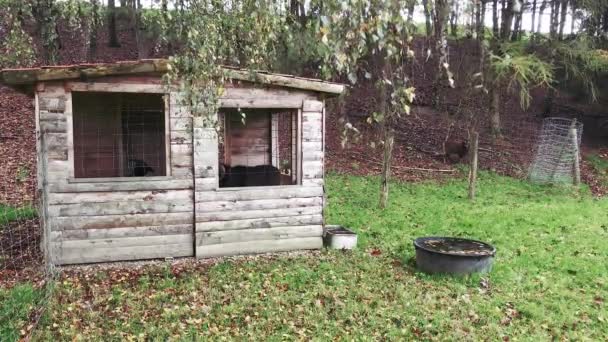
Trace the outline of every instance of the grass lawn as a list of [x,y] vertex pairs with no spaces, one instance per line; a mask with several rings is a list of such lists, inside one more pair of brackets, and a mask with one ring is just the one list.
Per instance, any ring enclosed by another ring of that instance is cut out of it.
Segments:
[[40,298],[41,292],[35,289],[30,283],[16,286],[10,289],[6,289],[0,288],[0,341],[14,341],[21,337],[20,330],[26,327],[31,313]]
[[10,222],[18,220],[26,219],[30,219],[36,217],[37,213],[35,208],[28,206],[18,208],[10,207],[0,203],[0,229],[5,225]]
[[[377,208],[378,178],[328,176],[329,222],[352,226],[360,235],[360,248],[353,252],[329,251],[300,255],[235,259],[209,264],[150,266],[139,269],[67,272],[56,286],[54,298],[35,338],[45,340],[201,339],[211,338],[275,340],[293,339],[342,340],[402,339],[473,340],[523,339],[534,340],[556,338],[598,340],[608,340],[608,199],[595,200],[586,191],[575,195],[571,190],[530,185],[524,182],[482,173],[476,203],[467,202],[465,181],[456,180],[441,184],[392,184],[390,207],[384,211]],[[494,270],[488,275],[457,278],[424,275],[413,270],[413,237],[436,234],[472,237],[493,243],[498,251]]]
[[[21,329],[26,328],[31,313],[37,304],[41,295],[41,291],[37,289],[30,283],[25,283],[9,288],[4,288],[0,285],[0,341],[11,341],[16,340],[21,337]],[[0,204],[0,283],[3,277],[11,273],[3,273],[3,248],[8,248],[3,239],[11,240],[11,236],[3,236],[2,231],[10,222],[29,219],[36,217],[36,210],[32,207],[28,207],[15,208]]]

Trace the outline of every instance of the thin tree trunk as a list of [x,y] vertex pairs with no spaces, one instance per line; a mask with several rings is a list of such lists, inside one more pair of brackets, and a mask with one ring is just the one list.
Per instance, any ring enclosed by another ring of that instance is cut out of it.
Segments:
[[577,121],[575,119],[572,124],[570,129],[570,133],[571,139],[573,146],[574,160],[573,164],[574,180],[573,182],[575,186],[579,186],[581,181],[580,156],[578,140],[578,134],[576,126]]
[[[382,171],[380,187],[380,208],[386,208],[388,204],[389,183],[391,174],[391,164],[393,157],[393,148],[395,141],[395,134],[393,124],[393,119],[392,115],[389,111],[389,90],[387,84],[381,80],[380,87],[379,109],[384,117],[384,120],[382,124],[382,134],[384,142],[383,146],[382,167]],[[391,66],[385,57],[381,62],[382,74],[382,80],[392,74]]]
[[[486,82],[488,79],[487,75],[488,71],[486,60],[488,53],[488,47],[486,43],[486,39],[485,35],[478,35],[479,62],[479,74],[480,76],[478,84],[473,84],[474,90],[478,88],[480,92],[480,96],[485,97],[488,86]],[[485,6],[482,6],[482,12],[485,12]],[[477,87],[481,84],[481,88]],[[472,123],[472,117],[471,120]]]
[[505,8],[503,9],[502,14],[501,37],[503,41],[509,40],[511,29],[513,22],[514,13],[513,9],[514,5],[514,1],[518,0],[509,0]]
[[550,27],[550,38],[552,39],[556,39],[558,34],[559,11],[560,7],[560,2],[556,0],[551,4]]
[[519,37],[520,33],[519,29],[521,21],[521,17],[520,15],[516,15],[513,27],[513,31],[511,34],[511,40],[513,41],[517,41]]
[[540,7],[538,19],[537,28],[536,32],[539,34],[540,34],[541,30],[542,17],[546,8],[547,4],[547,0],[544,0],[541,5]]
[[[544,106],[543,115],[544,117],[548,117],[551,115],[552,109],[553,104],[556,93],[556,92],[555,88],[551,86],[547,89],[547,93],[544,100]],[[554,65],[556,56],[556,52],[554,48],[551,48],[550,55],[550,65]]]
[[142,9],[141,0],[136,0],[134,3],[133,16],[133,20],[135,31],[135,39],[137,47],[138,55],[138,59],[143,59],[148,58],[148,52],[146,48],[145,39],[144,34],[143,36],[144,31],[142,25],[142,21],[141,17],[142,13]]
[[482,21],[483,20],[481,16],[481,3],[483,2],[478,0],[473,2],[473,13],[472,17],[474,18],[474,25],[473,25],[475,33],[477,37],[477,39],[479,39],[479,35],[481,31]]
[[[505,10],[507,6],[507,0],[503,0],[501,0],[501,9],[499,12],[500,16],[499,23],[500,23],[504,22]],[[501,24],[499,26],[499,31],[500,29],[501,25]],[[510,0],[508,0],[508,1],[512,1]]]
[[[389,106],[388,101],[389,100],[387,87],[386,83],[382,82],[380,84],[380,110],[384,117],[383,124],[383,138],[384,142],[383,147],[383,158],[381,180],[380,198],[379,205],[382,208],[386,208],[388,204],[389,190],[389,184],[391,173],[391,166],[394,143],[394,132],[392,118],[388,111]],[[385,76],[391,74],[390,67],[384,59],[382,69]]]
[[384,122],[384,148],[383,155],[382,174],[381,183],[380,206],[382,208],[386,208],[388,204],[389,192],[389,184],[391,173],[391,167],[394,143],[394,130],[391,122],[387,118]]
[[571,4],[572,10],[571,25],[570,30],[570,34],[573,35],[575,34],[575,30],[576,14],[577,9],[576,5],[576,1],[573,1]]
[[[537,12],[537,0],[533,0],[532,3],[532,10],[531,8],[532,14],[531,22],[530,33],[533,35],[535,32],[536,10]],[[539,19],[540,21],[540,18]]]
[[499,89],[496,89],[498,85],[492,85],[490,88],[490,130],[493,138],[497,139],[502,136],[501,130],[500,115],[500,100],[501,98]]
[[[551,6],[550,39],[555,40],[559,39],[559,23],[561,2],[555,1]],[[544,108],[543,115],[546,117],[551,116],[552,108],[556,92],[554,87],[549,87],[546,95],[544,101]],[[555,60],[556,52],[553,47],[550,52],[550,65],[554,65]]]
[[468,192],[468,196],[471,201],[475,200],[476,192],[477,179],[478,167],[478,147],[479,133],[473,128],[469,128],[469,133],[470,149],[469,147],[470,164],[468,180],[469,184]]
[[166,41],[167,52],[171,55],[173,55],[174,51],[173,43],[172,42],[174,38],[173,33],[173,25],[171,25],[169,17],[168,2],[168,0],[161,0],[161,10],[164,23],[165,21],[165,26],[168,31],[167,34],[170,37]]
[[481,79],[479,83],[485,87],[485,81],[486,77],[485,76],[486,68],[485,59],[487,54],[486,52],[487,48],[485,42],[486,39],[485,34],[485,24],[482,19],[485,17],[486,9],[486,2],[482,0],[480,11],[480,18],[482,18],[480,24],[477,29],[478,31],[477,35],[479,52],[479,71]]
[[478,37],[482,42],[485,38],[485,24],[486,6],[486,2],[485,0],[481,0],[480,3],[480,20],[478,28]]
[[451,7],[450,22],[451,35],[455,37],[457,36],[458,32],[458,20],[459,4],[459,0],[452,0],[452,4],[449,6]]
[[511,35],[511,39],[512,41],[516,41],[520,39],[523,33],[522,31],[523,13],[524,12],[520,12],[515,15],[515,19],[514,26],[513,24],[514,29],[513,33]]
[[559,25],[559,32],[558,39],[563,41],[563,37],[565,24],[567,14],[568,0],[562,0],[561,3],[561,15]]
[[57,25],[57,21],[58,17],[55,8],[55,4],[54,0],[38,0],[34,6],[32,11],[36,22],[36,32],[42,44],[43,49],[42,53],[45,64],[49,65],[53,65],[57,63],[59,58],[58,53],[61,46]]
[[[117,32],[116,15],[115,0],[108,0],[108,25],[109,43],[109,47],[120,47],[120,44],[118,38]],[[121,1],[121,6],[125,7],[125,2]]]
[[445,26],[447,22],[449,11],[448,0],[436,0],[435,5],[434,26],[435,53],[438,57],[437,62],[437,66],[435,80],[435,96],[433,101],[435,106],[439,105],[441,102],[442,91],[444,80],[446,85],[450,78],[449,72],[447,50],[447,43]]
[[91,0],[91,6],[92,14],[89,32],[89,46],[87,59],[89,62],[93,62],[95,58],[97,49],[97,39],[99,23],[98,10],[99,12],[99,0]]
[[292,17],[293,19],[298,18],[298,10],[299,12],[298,0],[290,0],[289,9],[290,14]]
[[518,39],[522,39],[521,38],[524,32],[523,27],[523,10],[519,13],[518,18],[519,18],[518,23]]
[[413,22],[413,18],[416,2],[415,0],[409,0],[407,4],[407,19],[409,23]]
[[432,10],[430,7],[429,1],[427,0],[422,0],[423,7],[425,18],[426,32],[427,38],[431,36],[433,31],[431,14]]
[[[498,139],[502,136],[501,132],[500,115],[500,105],[501,99],[499,85],[492,75],[487,78],[493,82],[488,86],[490,94],[490,130],[494,139]],[[509,40],[511,32],[511,27],[513,22],[515,2],[520,0],[507,0],[509,1],[502,0],[502,12],[501,19],[500,36],[495,38],[492,42],[492,52],[499,55],[502,54],[499,48],[501,40],[503,42]]]
[[[478,164],[478,146],[479,134],[476,129],[476,122],[478,121],[475,112],[470,113],[468,133],[469,141],[469,160],[470,164],[468,181],[469,180],[468,196],[471,201],[475,200],[477,182]],[[479,74],[480,76],[479,83],[482,87],[480,90],[480,96],[484,97],[487,86],[486,82],[487,80],[486,73],[488,69],[486,64],[487,48],[485,41],[485,34],[478,34],[479,56]],[[486,9],[485,2],[482,2],[480,11],[482,19],[484,17]],[[485,31],[485,25],[482,24],[477,30]],[[479,88],[474,84],[473,91]],[[497,40],[494,37],[494,42]]]
[[493,24],[492,28],[494,37],[498,37],[499,33],[499,28],[498,9],[498,0],[493,0],[493,12],[492,14]]
[[305,11],[304,2],[303,1],[299,1],[299,19],[301,24],[304,25],[306,24],[306,15]]

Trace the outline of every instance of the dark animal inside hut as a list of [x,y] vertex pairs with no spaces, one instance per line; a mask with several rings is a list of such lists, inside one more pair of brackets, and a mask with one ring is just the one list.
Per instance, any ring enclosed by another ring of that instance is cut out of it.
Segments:
[[257,186],[281,185],[281,179],[279,169],[271,165],[245,166],[232,166],[220,164],[219,170],[220,176],[220,187],[234,187]]
[[137,159],[129,159],[128,162],[128,177],[142,177],[154,172],[154,169],[148,165],[145,161]]

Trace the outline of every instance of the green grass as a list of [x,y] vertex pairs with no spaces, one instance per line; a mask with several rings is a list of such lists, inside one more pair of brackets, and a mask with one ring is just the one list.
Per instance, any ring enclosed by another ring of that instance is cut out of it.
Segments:
[[0,204],[0,229],[4,225],[10,222],[18,220],[29,219],[36,217],[37,214],[36,209],[30,206],[26,206],[18,208],[15,208]]
[[[24,283],[8,289],[0,286],[0,341],[13,341],[21,337],[21,329],[26,328],[29,317],[39,298],[40,294],[30,283]],[[0,204],[0,233],[5,225],[14,221],[32,218],[36,216],[36,210],[31,207],[14,208]],[[2,276],[10,276],[10,273],[4,273],[2,267],[3,255],[2,247],[10,247],[4,245],[5,241],[0,234],[0,281]],[[10,235],[3,237],[10,239]]]
[[0,341],[13,341],[18,340],[21,336],[21,330],[26,328],[30,314],[40,298],[40,292],[34,288],[30,283],[25,283],[14,287],[10,289],[6,289],[0,288]]
[[[46,318],[36,337],[41,340],[91,339],[120,340],[129,338],[158,340],[173,339],[253,339],[274,341],[287,339],[392,340],[498,340],[506,337],[531,341],[552,339],[603,340],[608,339],[608,199],[595,200],[585,189],[579,193],[569,188],[543,187],[482,172],[477,202],[471,203],[466,198],[466,183],[460,179],[444,183],[392,184],[390,206],[386,211],[377,208],[378,178],[328,176],[328,222],[350,226],[359,233],[359,248],[352,252],[324,251],[312,256],[289,256],[228,260],[208,266],[170,267],[155,266],[142,269],[67,273],[58,285]],[[464,236],[487,241],[495,245],[498,252],[493,271],[488,275],[456,278],[421,274],[414,269],[412,239],[424,235]]]

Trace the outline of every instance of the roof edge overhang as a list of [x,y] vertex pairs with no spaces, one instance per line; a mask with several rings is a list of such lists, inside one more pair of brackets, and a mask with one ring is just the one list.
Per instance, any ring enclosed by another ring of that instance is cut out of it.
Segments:
[[[118,62],[112,63],[83,64],[63,66],[51,66],[35,68],[5,69],[0,71],[0,84],[4,84],[19,90],[30,89],[37,83],[67,80],[80,80],[91,81],[96,78],[111,76],[146,74],[155,74],[162,75],[170,69],[168,59],[145,59],[143,60]],[[328,82],[316,79],[304,78],[290,75],[276,74],[263,71],[254,71],[230,67],[223,67],[226,77],[230,79],[269,85],[310,91],[334,95],[338,95],[344,92],[345,85],[337,83]]]

